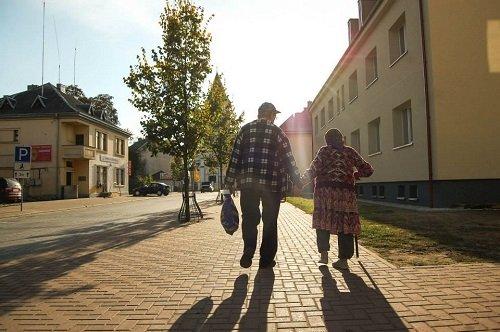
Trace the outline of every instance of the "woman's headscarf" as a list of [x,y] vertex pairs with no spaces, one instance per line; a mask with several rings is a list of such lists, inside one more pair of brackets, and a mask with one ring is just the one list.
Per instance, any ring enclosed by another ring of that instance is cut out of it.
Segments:
[[342,132],[338,129],[334,128],[329,130],[325,133],[325,140],[327,144],[328,145],[334,147],[339,148],[344,146],[344,141]]

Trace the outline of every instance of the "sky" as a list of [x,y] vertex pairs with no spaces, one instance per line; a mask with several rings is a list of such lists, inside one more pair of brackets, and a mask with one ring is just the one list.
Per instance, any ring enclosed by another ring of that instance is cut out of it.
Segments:
[[[272,102],[281,113],[275,122],[279,125],[294,113],[302,111],[308,100],[313,100],[348,46],[347,19],[358,16],[356,0],[194,0],[195,4],[204,7],[206,14],[213,15],[208,27],[212,34],[211,57],[213,72],[207,79],[212,81],[215,71],[222,73],[230,96],[238,113],[245,112],[245,121],[256,119],[258,106],[265,101]],[[61,83],[68,85],[75,81],[89,97],[104,93],[113,95],[121,126],[132,131],[135,138],[139,136],[141,114],[129,103],[130,93],[122,79],[129,74],[129,66],[137,63],[136,57],[142,47],[149,51],[160,44],[162,30],[157,22],[165,4],[165,0],[46,0],[44,82],[58,83],[58,63],[61,67]],[[42,77],[42,0],[0,0],[0,96],[24,91],[29,84],[40,84]],[[72,70],[76,46],[76,67],[75,78]]]

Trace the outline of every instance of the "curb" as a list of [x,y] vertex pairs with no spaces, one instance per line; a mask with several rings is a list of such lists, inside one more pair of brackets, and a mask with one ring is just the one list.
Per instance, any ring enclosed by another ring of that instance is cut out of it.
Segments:
[[[0,217],[0,222],[7,222],[1,220],[5,219],[19,217],[27,216],[50,213],[62,211],[67,211],[87,208],[92,207],[110,205],[126,203],[130,203],[131,201],[130,199],[129,201],[113,202],[105,203],[90,205],[74,207],[56,209],[43,211],[25,212],[23,212],[19,211],[18,214],[4,217]],[[149,199],[149,197],[145,197],[138,199],[134,200],[134,202],[139,201],[143,201]],[[10,221],[13,222],[15,221]]]

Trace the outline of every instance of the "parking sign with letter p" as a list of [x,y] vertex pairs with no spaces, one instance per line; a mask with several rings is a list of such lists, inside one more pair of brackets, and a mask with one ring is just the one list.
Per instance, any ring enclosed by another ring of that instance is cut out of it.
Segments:
[[31,147],[29,146],[16,146],[15,149],[15,162],[26,163],[30,163],[31,161]]

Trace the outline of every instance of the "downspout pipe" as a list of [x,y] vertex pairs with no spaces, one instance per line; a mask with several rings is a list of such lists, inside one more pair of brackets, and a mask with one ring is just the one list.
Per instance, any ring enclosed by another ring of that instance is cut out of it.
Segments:
[[60,199],[62,198],[60,195],[60,168],[59,155],[59,151],[61,147],[60,140],[60,121],[59,114],[56,114],[55,117],[57,120],[57,138],[56,145],[57,143],[56,150],[56,197]]
[[430,120],[430,108],[429,95],[428,80],[427,57],[425,35],[424,15],[423,8],[423,0],[419,0],[420,19],[421,35],[422,58],[423,64],[424,86],[425,100],[426,114],[427,136],[427,143],[428,165],[428,174],[429,194],[430,202],[429,206],[434,209],[434,193],[433,180],[434,182],[433,169],[432,146]]

